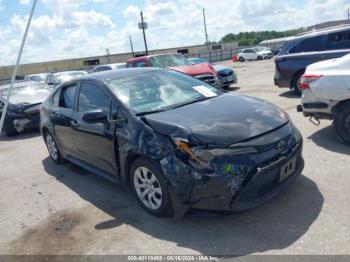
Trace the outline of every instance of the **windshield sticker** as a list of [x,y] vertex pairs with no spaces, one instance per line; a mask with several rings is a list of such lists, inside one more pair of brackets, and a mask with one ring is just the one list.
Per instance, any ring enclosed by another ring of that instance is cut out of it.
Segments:
[[217,96],[217,94],[208,88],[204,86],[194,86],[193,89],[194,89],[201,94],[206,97],[213,97]]

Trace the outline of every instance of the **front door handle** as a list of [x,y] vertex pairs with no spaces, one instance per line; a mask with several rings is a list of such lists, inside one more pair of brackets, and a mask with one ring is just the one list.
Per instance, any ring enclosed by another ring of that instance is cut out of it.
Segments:
[[77,121],[73,120],[72,122],[71,120],[71,126],[75,128],[79,128],[80,126],[80,125]]

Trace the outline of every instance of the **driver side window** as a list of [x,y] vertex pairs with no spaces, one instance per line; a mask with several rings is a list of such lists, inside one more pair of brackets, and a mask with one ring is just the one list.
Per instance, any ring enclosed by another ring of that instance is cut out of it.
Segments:
[[85,112],[98,109],[102,110],[109,118],[110,116],[110,109],[111,101],[110,99],[104,91],[98,86],[92,83],[88,82],[82,82],[80,90],[78,100],[78,112],[84,113]]

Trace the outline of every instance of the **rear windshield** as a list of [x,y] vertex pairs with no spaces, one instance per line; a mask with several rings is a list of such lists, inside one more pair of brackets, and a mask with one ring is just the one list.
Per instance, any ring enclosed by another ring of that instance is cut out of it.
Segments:
[[161,55],[153,57],[150,58],[150,63],[151,63],[153,67],[158,67],[163,68],[180,66],[191,65],[191,63],[183,56],[179,54],[173,54],[169,55]]

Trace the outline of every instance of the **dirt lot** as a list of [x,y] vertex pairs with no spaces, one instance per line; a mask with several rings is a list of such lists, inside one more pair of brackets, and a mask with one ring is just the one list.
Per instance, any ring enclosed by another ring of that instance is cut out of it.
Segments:
[[206,215],[192,215],[177,221],[170,217],[163,219],[153,217],[145,213],[137,204],[130,192],[122,185],[114,185],[71,164],[57,166],[48,158],[48,154],[43,142],[38,133],[21,135],[13,139],[0,137],[0,254],[182,254],[213,254],[217,255],[250,254],[350,254],[350,171],[350,148],[338,142],[328,121],[324,121],[318,128],[294,110],[300,99],[286,89],[279,89],[273,85],[273,61],[237,63],[227,62],[222,63],[234,67],[238,75],[239,84],[235,85],[234,91],[266,99],[278,105],[289,113],[295,124],[301,131],[305,140],[304,155],[306,165],[302,176],[290,187],[269,203],[251,211],[239,214],[222,216]]

